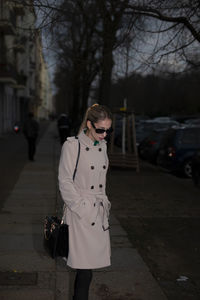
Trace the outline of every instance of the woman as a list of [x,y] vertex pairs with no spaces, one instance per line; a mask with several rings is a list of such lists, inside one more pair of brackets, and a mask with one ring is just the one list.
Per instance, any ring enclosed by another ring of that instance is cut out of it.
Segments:
[[[69,253],[67,263],[71,268],[77,269],[74,288],[74,300],[88,300],[89,288],[92,278],[92,269],[105,267],[110,265],[110,243],[108,217],[109,217],[110,203],[105,193],[106,177],[108,166],[107,149],[105,137],[111,133],[112,116],[109,110],[104,106],[96,104],[87,110],[86,114],[77,137],[69,137],[62,147],[59,169],[59,186],[62,197],[66,205],[65,221],[69,226]],[[73,181],[73,175],[76,163],[78,152],[78,142],[80,142],[80,155],[76,174]]]

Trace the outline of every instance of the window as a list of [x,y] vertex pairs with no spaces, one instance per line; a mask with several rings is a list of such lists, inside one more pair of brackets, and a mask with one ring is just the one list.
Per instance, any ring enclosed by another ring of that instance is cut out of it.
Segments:
[[191,129],[187,129],[183,131],[182,136],[180,140],[181,143],[188,144],[200,144],[200,128],[193,128]]

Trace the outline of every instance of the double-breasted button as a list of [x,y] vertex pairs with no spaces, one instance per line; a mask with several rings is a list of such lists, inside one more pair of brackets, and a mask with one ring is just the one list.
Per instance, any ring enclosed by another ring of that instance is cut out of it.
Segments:
[[91,186],[91,189],[94,189],[94,186]]
[[103,169],[106,169],[106,166],[104,164]]
[[89,151],[89,147],[86,147],[85,150],[88,151]]
[[94,166],[91,166],[92,171],[94,168]]
[[100,149],[99,147],[99,151],[102,151],[101,147]]
[[99,188],[102,188],[104,186],[101,184],[100,183]]

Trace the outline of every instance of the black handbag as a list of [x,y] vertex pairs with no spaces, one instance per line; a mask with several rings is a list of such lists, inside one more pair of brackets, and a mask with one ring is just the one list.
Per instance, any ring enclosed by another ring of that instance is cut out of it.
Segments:
[[[63,221],[56,216],[46,216],[44,222],[44,247],[49,254],[52,258],[55,258],[59,256],[68,258],[69,245],[69,242],[68,225],[63,223]],[[73,175],[73,182],[75,177],[77,169],[80,153],[80,143],[78,140],[78,152],[75,169]]]
[[69,247],[68,242],[68,225],[66,224],[61,223],[61,220],[55,216],[48,216],[45,218],[44,225],[44,244],[45,248],[51,257],[54,258],[60,256],[64,257],[68,257],[68,251]]

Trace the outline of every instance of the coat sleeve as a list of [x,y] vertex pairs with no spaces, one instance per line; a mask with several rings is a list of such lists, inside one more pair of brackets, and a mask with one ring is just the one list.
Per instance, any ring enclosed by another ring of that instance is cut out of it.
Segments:
[[61,194],[63,200],[69,209],[75,213],[81,218],[84,216],[86,210],[85,207],[86,204],[79,193],[76,189],[73,180],[73,175],[75,167],[77,157],[78,153],[78,143],[76,139],[70,140],[72,139],[68,139],[63,145],[60,158],[58,174],[59,187]]

